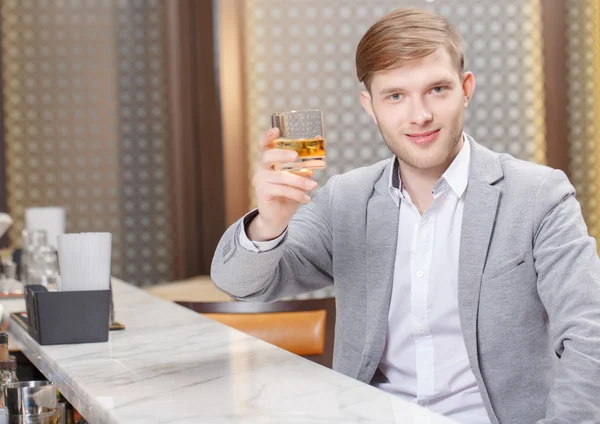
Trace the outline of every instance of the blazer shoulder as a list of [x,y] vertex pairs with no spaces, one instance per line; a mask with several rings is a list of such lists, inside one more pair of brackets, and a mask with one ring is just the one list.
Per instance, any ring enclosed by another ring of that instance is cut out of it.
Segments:
[[338,210],[340,206],[345,207],[348,205],[358,205],[367,201],[373,192],[376,183],[384,177],[387,168],[391,163],[392,159],[386,159],[369,166],[360,167],[344,173],[331,176],[323,187],[318,190],[313,200],[310,204],[317,203],[320,205],[325,205],[326,210],[332,206]]
[[371,165],[357,168],[337,176],[336,188],[340,190],[365,190],[372,191],[374,185],[383,175],[393,159],[388,158]]
[[504,176],[504,183],[512,188],[529,192],[538,190],[547,183],[570,186],[569,180],[563,171],[552,168],[548,166],[517,159],[508,154],[499,154],[499,158],[502,168]]

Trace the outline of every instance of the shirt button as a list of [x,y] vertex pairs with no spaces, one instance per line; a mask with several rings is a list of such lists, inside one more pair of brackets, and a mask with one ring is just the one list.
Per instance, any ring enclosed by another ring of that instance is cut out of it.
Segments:
[[427,375],[423,375],[422,378],[422,379],[426,380],[424,379],[427,379]]
[[418,330],[418,332],[422,333],[424,330],[424,328],[423,327],[419,327]]
[[417,271],[416,275],[418,278],[422,278],[424,274],[424,272],[422,271]]

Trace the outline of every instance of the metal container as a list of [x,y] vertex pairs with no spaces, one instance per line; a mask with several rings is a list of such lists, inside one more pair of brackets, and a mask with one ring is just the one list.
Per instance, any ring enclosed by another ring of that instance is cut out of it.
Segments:
[[57,401],[55,383],[47,381],[27,381],[7,384],[4,388],[4,393],[7,416],[9,424],[57,424]]
[[58,420],[56,411],[54,412],[46,413],[42,414],[26,415],[9,415],[7,420],[7,424],[58,424]]

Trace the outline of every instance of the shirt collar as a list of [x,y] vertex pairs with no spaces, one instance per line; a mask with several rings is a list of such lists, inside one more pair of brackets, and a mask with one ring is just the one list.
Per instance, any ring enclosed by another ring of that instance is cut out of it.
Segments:
[[468,183],[471,151],[468,134],[463,133],[463,138],[464,142],[460,151],[448,168],[444,173],[442,177],[455,193],[458,198],[462,197],[466,189]]
[[[464,132],[463,137],[464,142],[462,147],[458,154],[440,179],[445,181],[459,198],[464,194],[468,183],[471,151],[469,139],[471,138]],[[399,206],[400,198],[403,197],[402,193],[404,187],[400,177],[399,162],[394,156],[392,167],[389,178],[389,192],[396,205]],[[443,185],[438,182],[435,187],[434,190]]]

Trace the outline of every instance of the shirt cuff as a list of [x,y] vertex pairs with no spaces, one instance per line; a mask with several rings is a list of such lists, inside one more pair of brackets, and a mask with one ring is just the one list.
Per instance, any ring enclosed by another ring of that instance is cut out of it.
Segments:
[[256,253],[269,251],[277,247],[281,242],[285,236],[287,232],[287,228],[281,235],[276,238],[272,240],[260,242],[256,241],[251,241],[248,237],[245,230],[247,223],[257,215],[257,210],[253,210],[243,217],[241,228],[239,235],[239,242],[242,247],[247,250]]

